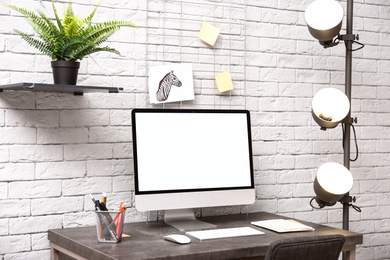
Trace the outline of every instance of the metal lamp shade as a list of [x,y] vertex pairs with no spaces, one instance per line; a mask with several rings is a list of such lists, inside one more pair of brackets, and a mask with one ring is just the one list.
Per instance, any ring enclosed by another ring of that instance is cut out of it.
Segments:
[[309,5],[305,11],[305,20],[307,24],[310,34],[321,42],[325,42],[331,40],[336,36],[337,36],[341,29],[344,12],[343,8],[340,3],[334,0],[316,0]]
[[317,92],[313,98],[312,103],[312,116],[316,123],[322,127],[327,128],[333,128],[337,126],[349,113],[350,109],[350,103],[348,97],[341,91],[337,89],[333,88],[325,88]]
[[334,203],[338,201],[347,193],[352,189],[353,183],[353,179],[352,175],[348,169],[342,165],[334,162],[326,163],[319,167],[314,183],[314,190],[316,194],[316,198],[317,202],[320,201],[327,203]]

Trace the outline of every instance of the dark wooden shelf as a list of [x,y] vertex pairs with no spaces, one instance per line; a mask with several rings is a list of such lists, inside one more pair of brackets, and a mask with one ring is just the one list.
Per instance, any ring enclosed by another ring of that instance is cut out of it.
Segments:
[[0,85],[0,92],[11,90],[18,91],[24,91],[47,92],[73,93],[75,95],[83,95],[83,93],[103,92],[114,93],[119,93],[119,91],[123,91],[123,88],[107,87],[88,86],[76,85],[71,85],[51,84],[33,83],[29,83],[23,82],[25,83],[19,83],[4,85]]

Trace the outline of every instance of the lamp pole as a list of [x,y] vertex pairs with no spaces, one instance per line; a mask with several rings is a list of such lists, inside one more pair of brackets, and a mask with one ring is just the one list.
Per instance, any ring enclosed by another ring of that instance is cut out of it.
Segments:
[[[349,40],[345,42],[346,46],[346,53],[345,76],[345,93],[349,100],[351,105],[351,96],[352,74],[352,41]],[[350,167],[350,145],[351,123],[352,122],[351,115],[351,110],[350,110],[345,123],[344,141],[343,145],[344,149],[344,165],[349,171]],[[353,23],[353,0],[347,0],[347,18],[346,35],[352,35]],[[349,230],[349,202],[347,203],[343,202],[343,230]],[[343,253],[343,259],[349,259],[350,252],[346,252],[348,253]],[[344,198],[347,202],[350,200],[350,196],[348,192]]]
[[[346,41],[346,54],[345,77],[345,93],[349,100],[351,104],[352,66],[352,41]],[[343,144],[344,148],[344,165],[349,171],[350,167],[350,144],[351,122],[351,110],[348,115],[345,123],[344,142]],[[346,35],[352,35],[353,17],[353,0],[347,0],[347,22]],[[349,230],[349,203],[343,203],[343,229]],[[349,192],[345,196],[347,199],[349,196]]]

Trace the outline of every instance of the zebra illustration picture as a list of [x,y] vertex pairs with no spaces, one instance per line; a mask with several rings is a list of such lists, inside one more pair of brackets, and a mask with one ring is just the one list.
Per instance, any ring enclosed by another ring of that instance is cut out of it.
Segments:
[[182,85],[181,81],[180,81],[174,73],[173,69],[172,71],[168,73],[163,77],[159,83],[159,85],[158,89],[156,93],[156,97],[158,101],[165,101],[168,99],[171,89],[172,85],[173,86],[181,87]]

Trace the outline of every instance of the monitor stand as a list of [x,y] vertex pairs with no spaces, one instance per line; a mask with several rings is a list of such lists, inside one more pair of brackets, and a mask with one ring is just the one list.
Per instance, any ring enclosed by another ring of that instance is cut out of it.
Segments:
[[215,228],[217,226],[212,224],[200,221],[195,218],[194,211],[193,209],[178,209],[176,210],[166,210],[164,214],[164,221],[166,224],[171,226],[181,231],[207,229]]

